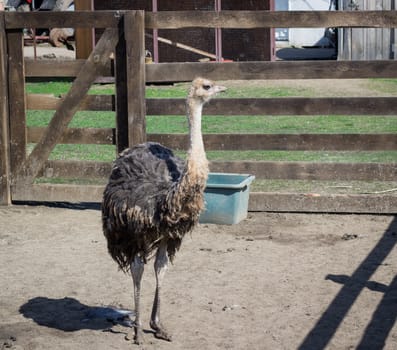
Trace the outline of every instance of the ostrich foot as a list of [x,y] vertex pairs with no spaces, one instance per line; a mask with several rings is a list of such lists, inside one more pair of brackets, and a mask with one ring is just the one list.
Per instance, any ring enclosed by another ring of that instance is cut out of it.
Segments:
[[150,322],[150,326],[155,332],[154,334],[156,338],[164,340],[171,342],[172,341],[172,337],[161,324],[152,322]]
[[144,340],[143,332],[141,328],[135,327],[134,326],[134,330],[129,332],[125,337],[126,340],[133,340],[135,344],[139,345],[143,344]]

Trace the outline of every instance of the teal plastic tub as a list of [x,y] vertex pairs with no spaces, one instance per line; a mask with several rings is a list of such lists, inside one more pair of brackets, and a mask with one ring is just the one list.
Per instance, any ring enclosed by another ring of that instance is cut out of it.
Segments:
[[227,225],[236,224],[247,217],[250,185],[256,176],[245,174],[217,173],[210,173],[207,182],[204,194],[206,205],[205,209],[201,214],[199,220],[200,223],[226,224]]

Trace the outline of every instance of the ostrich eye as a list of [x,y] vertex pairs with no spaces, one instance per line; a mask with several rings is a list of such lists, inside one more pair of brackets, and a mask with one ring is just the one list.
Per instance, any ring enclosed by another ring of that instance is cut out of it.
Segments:
[[208,90],[212,87],[209,85],[203,85],[203,89]]

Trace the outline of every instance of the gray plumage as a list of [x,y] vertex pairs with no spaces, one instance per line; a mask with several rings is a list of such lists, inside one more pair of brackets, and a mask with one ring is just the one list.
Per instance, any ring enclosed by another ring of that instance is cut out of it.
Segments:
[[148,142],[125,150],[116,161],[104,193],[104,198],[102,207],[103,223],[103,230],[108,242],[109,253],[124,271],[128,269],[136,254],[141,253],[146,261],[158,247],[161,240],[166,239],[168,243],[168,253],[172,260],[176,251],[180,246],[183,235],[191,229],[199,217],[193,213],[192,217],[175,223],[169,221],[168,217],[172,209],[167,199],[171,193],[175,193],[179,182],[186,168],[185,161],[175,156],[171,150],[157,143]]

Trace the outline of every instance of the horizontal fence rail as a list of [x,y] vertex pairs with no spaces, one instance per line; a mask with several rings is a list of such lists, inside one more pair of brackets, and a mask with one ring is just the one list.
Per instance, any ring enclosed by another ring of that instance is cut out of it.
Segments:
[[[239,28],[243,29],[287,27],[300,28],[350,27],[373,28],[392,28],[397,27],[397,11],[392,11],[224,11],[219,12],[209,11],[164,11],[155,13],[145,12],[145,28],[150,29],[174,29],[194,27],[215,28]],[[45,14],[38,12],[23,13],[19,12],[8,12],[5,16],[5,25],[7,29],[54,27],[77,27],[81,28],[94,27],[101,28],[118,27],[121,16],[125,15],[126,11],[97,11],[93,12],[79,11],[74,11],[65,16],[60,12],[46,12]]]
[[[366,151],[397,150],[397,138],[395,134],[378,134],[204,134],[203,137],[206,150],[240,151],[257,150],[309,151]],[[60,143],[69,144],[115,144],[114,129],[106,128],[68,128],[61,138]],[[150,141],[157,142],[163,144],[167,147],[177,150],[188,150],[189,138],[187,134],[154,134],[148,133],[146,138]],[[46,127],[29,127],[27,135],[29,143],[35,143],[40,140],[45,131]]]
[[[238,150],[242,151],[255,150],[312,151],[362,151],[393,150],[397,150],[397,136],[394,134],[205,134],[203,137],[206,150]],[[161,143],[168,147],[179,150],[186,150],[189,142],[188,135],[183,134],[147,134],[148,140]]]
[[275,62],[239,62],[217,63],[167,63],[147,65],[146,69],[148,82],[170,82],[183,80],[184,81],[190,81],[197,76],[205,76],[211,79],[220,80],[291,79],[340,79],[377,78],[397,78],[397,61],[294,61],[277,61]]
[[97,11],[93,12],[87,11],[69,11],[66,16],[60,11],[38,12],[5,12],[5,27],[9,29],[36,28],[68,27],[81,28],[118,28],[121,17],[125,14],[125,11]]
[[[237,162],[227,161],[210,161],[210,170],[214,172],[224,172],[226,168],[230,173],[246,173],[255,174],[256,178],[261,179],[306,180],[314,180],[327,181],[331,180],[384,181],[391,181],[395,180],[397,172],[397,164],[361,163],[342,163],[294,162],[260,161],[241,161]],[[74,161],[51,160],[47,161],[40,175],[48,178],[55,177],[77,179],[106,179],[109,175],[111,170],[112,164],[108,162]]]
[[322,28],[327,27],[372,27],[377,28],[386,27],[391,28],[397,25],[396,11],[286,11],[227,11],[223,10],[219,12],[203,11],[163,11],[155,13],[147,13],[145,20],[145,24],[146,28],[153,29],[157,28],[166,29],[173,29],[193,27],[218,28],[242,28],[246,29],[255,28],[267,28],[283,27],[306,28],[318,27]]
[[[294,98],[288,97],[283,97],[279,98],[229,98],[215,99],[203,107],[203,115],[222,115],[226,117],[236,115],[347,115],[372,115],[393,116],[397,115],[397,97],[376,97],[370,98],[366,97],[308,98],[298,97]],[[150,98],[146,100],[146,115],[186,115],[185,99],[177,98]],[[87,95],[80,105],[79,110],[106,111],[115,111],[115,95]],[[27,94],[27,109],[36,110],[55,110],[61,103],[63,97],[55,97],[54,95],[32,94]]]
[[[397,78],[397,61],[387,60],[377,61],[309,61],[296,61],[256,62],[199,63],[194,62],[184,63],[170,63],[150,64],[146,65],[146,83],[191,81],[198,76],[205,76],[211,79],[218,80],[290,79],[353,79],[376,78]],[[25,60],[26,77],[74,77],[80,72],[85,60],[67,61]],[[102,75],[107,76],[113,75],[110,63]]]
[[[385,115],[393,116],[397,115],[397,97],[385,97],[363,98],[359,97],[333,98],[323,98],[283,97],[281,98],[236,98],[214,99],[209,104],[204,107],[203,113],[209,115],[222,115],[226,116],[241,115],[329,115]],[[147,115],[185,115],[185,101],[180,99],[147,99]]]

